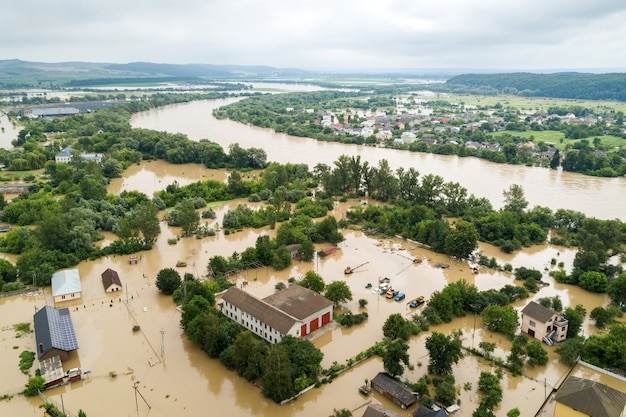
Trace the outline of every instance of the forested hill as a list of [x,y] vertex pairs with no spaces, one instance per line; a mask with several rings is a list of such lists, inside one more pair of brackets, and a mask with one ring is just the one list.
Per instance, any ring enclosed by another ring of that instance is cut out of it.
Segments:
[[604,100],[615,100],[626,101],[626,73],[593,74],[585,73],[560,73],[548,74],[526,73],[503,73],[501,74],[468,74],[456,76],[448,80],[445,84],[451,91],[457,93],[486,94],[490,95],[499,94],[510,94],[524,96]]

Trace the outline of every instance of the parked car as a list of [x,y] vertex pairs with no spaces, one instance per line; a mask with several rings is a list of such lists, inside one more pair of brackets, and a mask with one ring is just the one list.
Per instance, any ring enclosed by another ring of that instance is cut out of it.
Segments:
[[409,305],[412,308],[416,308],[422,304],[424,303],[424,298],[422,295],[411,302]]
[[405,294],[404,293],[400,293],[396,295],[394,299],[395,299],[396,302],[398,302],[404,299],[405,298]]

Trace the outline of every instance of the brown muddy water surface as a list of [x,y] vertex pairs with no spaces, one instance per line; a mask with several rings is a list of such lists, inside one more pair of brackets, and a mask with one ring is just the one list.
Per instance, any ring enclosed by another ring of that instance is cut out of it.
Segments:
[[[255,415],[271,417],[292,416],[329,416],[335,409],[348,408],[360,417],[368,400],[356,391],[366,378],[371,380],[383,367],[379,358],[372,358],[343,373],[330,384],[309,391],[293,402],[280,406],[262,397],[259,389],[206,355],[186,338],[179,326],[180,315],[169,297],[161,295],[153,284],[158,270],[174,266],[179,259],[187,262],[187,267],[178,269],[180,273],[188,272],[204,279],[209,258],[216,255],[228,256],[254,245],[258,234],[274,234],[266,228],[201,239],[186,238],[171,246],[166,242],[180,231],[162,223],[162,232],[153,250],[141,253],[139,264],[129,265],[127,256],[116,256],[81,263],[78,267],[84,292],[83,299],[58,305],[70,308],[79,348],[64,365],[65,369],[76,367],[91,371],[85,380],[44,392],[52,401],[75,415],[82,408],[88,415],[141,416]],[[344,230],[345,240],[335,254],[306,263],[296,262],[285,271],[264,268],[245,272],[233,278],[236,283],[249,282],[245,290],[260,297],[272,294],[275,284],[291,277],[301,278],[308,270],[314,269],[328,282],[345,279],[352,289],[353,299],[340,310],[359,311],[358,299],[366,299],[369,318],[364,324],[350,329],[330,326],[314,334],[313,343],[324,352],[323,367],[341,363],[382,339],[382,325],[390,313],[413,314],[407,303],[421,294],[427,298],[450,282],[465,279],[482,289],[499,288],[508,283],[517,284],[509,274],[484,269],[474,276],[466,263],[426,250],[400,239],[376,240],[356,231]],[[18,395],[28,378],[18,370],[19,353],[25,350],[35,351],[33,334],[18,336],[12,325],[23,322],[31,323],[36,308],[53,304],[47,287],[42,293],[0,299],[0,355],[1,365],[0,394],[14,395],[13,399],[0,401],[0,415],[41,416],[40,398],[28,399]],[[495,415],[503,417],[510,408],[519,407],[523,416],[534,415],[552,386],[557,385],[568,370],[558,362],[553,348],[546,347],[550,353],[550,365],[528,370],[526,377],[504,377],[504,400]],[[159,162],[146,162],[129,168],[124,179],[115,180],[109,187],[110,192],[135,189],[149,194],[175,181],[181,184],[208,178],[224,180],[225,173],[191,166],[175,166]],[[498,262],[541,269],[550,268],[550,259],[556,258],[570,268],[575,251],[549,245],[537,246],[508,256],[488,245],[480,245],[484,255],[497,257]],[[454,373],[461,400],[461,409],[456,416],[470,416],[480,400],[476,387],[479,370],[490,370],[490,365],[472,356],[466,356],[455,368]],[[446,333],[461,328],[465,347],[477,346],[481,339],[498,343],[496,354],[504,358],[508,354],[510,340],[484,330],[480,317],[468,316],[431,329]],[[532,298],[559,295],[565,306],[583,304],[588,310],[607,303],[607,296],[588,293],[578,288],[555,283],[545,274],[549,284]],[[405,372],[404,378],[414,381],[425,373],[428,360],[424,342],[429,333],[411,338],[409,351],[414,370]],[[389,277],[393,287],[407,293],[406,300],[399,303],[385,299],[365,288],[369,281],[376,287],[379,277]],[[104,293],[99,275],[107,268],[115,269],[123,280],[124,292],[112,296]],[[247,201],[241,200],[214,206],[218,218],[207,223],[220,222],[227,210]],[[370,400],[402,414],[407,414],[377,393]],[[349,206],[359,201],[336,205],[334,214],[340,218]],[[363,265],[352,274],[342,274],[347,266]],[[585,322],[585,334],[593,333],[594,327]],[[437,263],[450,264],[448,269],[436,268]],[[141,327],[140,333],[131,331],[136,323]],[[115,237],[107,233],[104,245]],[[469,391],[463,388],[466,382],[473,384]],[[521,310],[525,301],[514,305]]]

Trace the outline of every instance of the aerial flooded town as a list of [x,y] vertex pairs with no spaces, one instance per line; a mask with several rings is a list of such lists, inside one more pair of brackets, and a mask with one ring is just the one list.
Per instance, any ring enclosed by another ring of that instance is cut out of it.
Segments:
[[[426,3],[296,5],[280,1],[271,8],[255,3],[189,3],[146,8],[88,5],[70,2],[64,15],[44,4],[36,13],[17,3],[7,6],[7,27],[0,39],[10,59],[0,59],[0,415],[58,417],[139,416],[394,417],[624,417],[626,413],[626,129],[626,63],[618,52],[626,47],[622,6],[545,5],[532,0],[522,8],[480,0],[470,5],[454,0],[434,8]],[[18,23],[27,14],[32,21],[27,34]],[[38,20],[56,16],[54,30]]]

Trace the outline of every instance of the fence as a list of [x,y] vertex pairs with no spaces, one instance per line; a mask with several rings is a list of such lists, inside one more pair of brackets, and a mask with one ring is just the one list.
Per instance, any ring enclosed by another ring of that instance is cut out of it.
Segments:
[[26,294],[33,295],[38,295],[39,291],[39,288],[26,288],[22,289],[8,292],[0,292],[0,298],[8,297],[10,296]]

